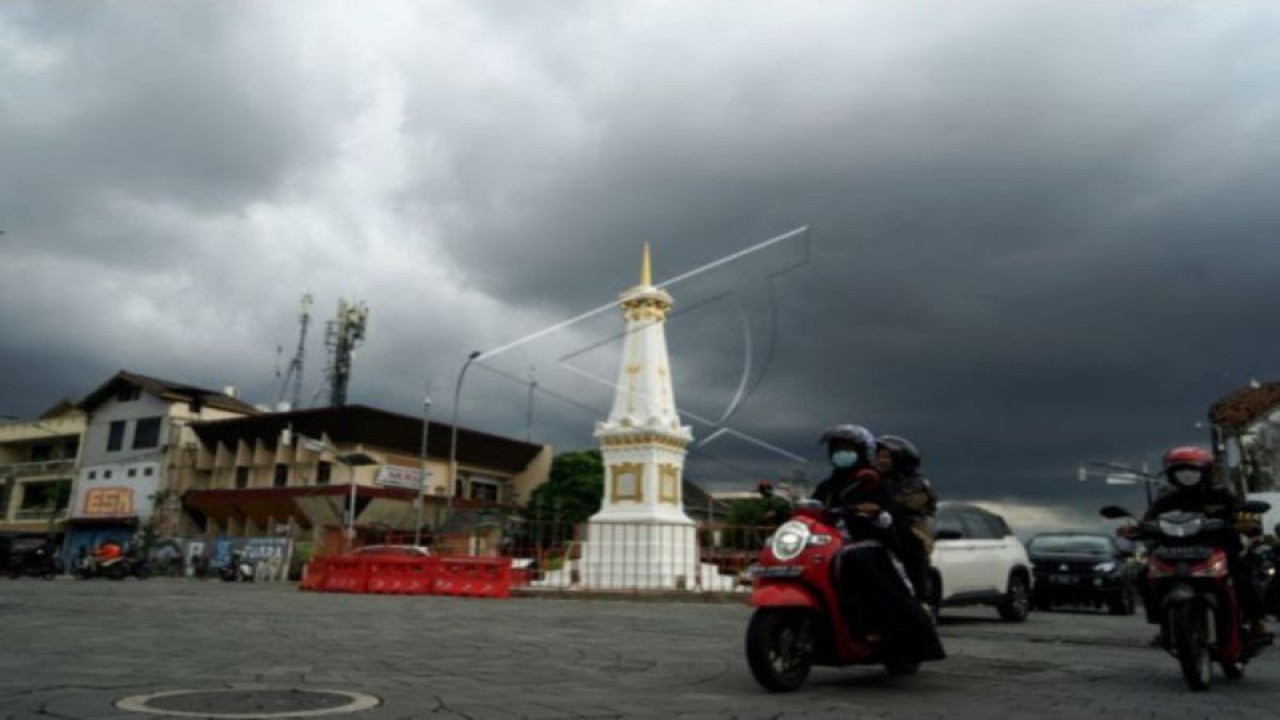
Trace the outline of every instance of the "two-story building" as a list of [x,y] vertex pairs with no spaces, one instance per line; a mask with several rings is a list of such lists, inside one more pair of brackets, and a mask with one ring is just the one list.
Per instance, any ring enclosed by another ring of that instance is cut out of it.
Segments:
[[141,529],[148,526],[161,535],[173,535],[179,506],[171,485],[176,469],[193,463],[197,445],[190,426],[192,422],[257,415],[260,411],[227,393],[121,371],[84,398],[77,407],[85,414],[85,427],[79,455],[79,466],[67,518],[66,560],[72,562],[105,538],[125,542]]
[[0,535],[52,535],[60,542],[74,482],[82,435],[86,425],[84,412],[70,402],[63,402],[41,415],[36,421],[0,422]]
[[423,527],[438,529],[460,513],[478,508],[501,508],[525,504],[536,486],[548,480],[553,452],[551,447],[458,427],[455,454],[453,426],[361,405],[345,405],[191,424],[199,443],[192,462],[179,471],[175,488],[187,513],[179,533],[186,536],[236,536],[286,535],[296,539],[340,548],[347,533],[357,534],[350,542],[378,541],[389,532],[412,533],[418,524],[417,488],[425,472]]

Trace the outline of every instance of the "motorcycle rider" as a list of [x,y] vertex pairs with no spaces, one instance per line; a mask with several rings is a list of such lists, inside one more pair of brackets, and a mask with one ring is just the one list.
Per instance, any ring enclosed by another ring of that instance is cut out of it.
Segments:
[[[1175,511],[1200,512],[1210,518],[1226,521],[1233,529],[1224,536],[1232,583],[1235,588],[1243,619],[1249,623],[1253,637],[1263,640],[1270,638],[1262,609],[1262,602],[1243,554],[1240,532],[1250,529],[1237,524],[1242,503],[1232,492],[1214,482],[1216,465],[1212,453],[1200,447],[1182,446],[1167,451],[1162,460],[1162,471],[1171,488],[1155,500],[1144,515],[1143,522],[1156,521],[1161,514]],[[1149,624],[1161,623],[1163,613],[1158,600],[1153,595],[1144,572],[1138,583]],[[1128,527],[1123,533],[1130,536],[1136,531]]]
[[899,556],[906,569],[919,601],[926,602],[931,596],[930,560],[934,541],[929,521],[937,514],[937,496],[928,478],[919,471],[921,456],[915,445],[905,438],[893,435],[883,435],[878,438],[874,467],[884,476],[903,522],[897,525]]
[[897,534],[894,529],[896,508],[889,487],[871,466],[876,446],[875,437],[864,427],[846,424],[829,428],[821,437],[833,467],[831,476],[819,484],[812,497],[844,517],[841,522],[850,542],[841,552],[837,567],[837,584],[846,618],[852,633],[873,643],[880,643],[886,657],[908,662],[941,659],[945,654],[929,617],[915,600],[913,592],[893,554],[897,544]]

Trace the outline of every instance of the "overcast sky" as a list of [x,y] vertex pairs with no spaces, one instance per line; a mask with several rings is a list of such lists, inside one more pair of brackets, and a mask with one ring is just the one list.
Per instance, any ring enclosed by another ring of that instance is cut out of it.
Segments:
[[[734,430],[693,453],[688,473],[717,487],[742,486],[795,465],[760,442],[822,463],[814,440],[825,425],[851,421],[916,439],[943,496],[1021,505],[1075,519],[1102,501],[1137,499],[1134,489],[1076,483],[1073,470],[1083,460],[1155,461],[1162,447],[1197,440],[1208,403],[1252,378],[1273,379],[1280,352],[1275,302],[1280,289],[1279,9],[1269,3],[384,2],[4,3],[0,16],[0,414],[33,416],[64,396],[81,397],[120,369],[211,387],[236,385],[248,401],[274,403],[297,335],[298,296],[316,295],[303,404],[322,390],[323,326],[343,297],[369,304],[369,337],[356,358],[350,401],[418,414],[430,379],[433,418],[449,418],[455,377],[468,350],[490,350],[610,301],[638,279],[641,242],[653,242],[656,279],[668,279],[804,225],[812,230],[670,287],[682,311],[668,325],[678,403],[703,439],[723,422]],[[567,352],[589,371],[615,374],[621,316],[611,311],[477,364],[463,388],[462,424],[521,437],[527,430],[527,386],[517,381],[536,370],[533,437],[565,449],[587,447],[611,395],[558,363]]]

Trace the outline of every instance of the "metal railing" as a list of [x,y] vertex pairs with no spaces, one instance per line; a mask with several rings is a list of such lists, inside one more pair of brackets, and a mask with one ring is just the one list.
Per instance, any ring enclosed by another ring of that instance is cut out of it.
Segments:
[[13,518],[15,522],[26,522],[55,520],[61,520],[66,518],[68,512],[67,508],[57,509],[57,510],[45,508],[25,508],[16,510],[13,514]]
[[476,527],[470,531],[433,535],[428,539],[434,554],[443,556],[482,557],[506,556],[512,558],[517,583],[533,590],[583,590],[628,592],[681,591],[748,593],[752,584],[745,571],[754,562],[773,527],[729,526],[704,527],[680,524],[622,523],[593,524],[525,523],[514,528]]
[[0,465],[0,476],[26,477],[48,475],[71,475],[74,471],[76,461],[72,459],[16,463]]

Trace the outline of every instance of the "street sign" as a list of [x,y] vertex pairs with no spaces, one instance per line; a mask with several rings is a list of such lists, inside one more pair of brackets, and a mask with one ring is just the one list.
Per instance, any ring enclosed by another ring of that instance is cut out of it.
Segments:
[[[380,486],[406,488],[416,490],[423,484],[423,473],[421,469],[390,465],[381,465],[375,483]],[[431,473],[427,473],[426,477],[431,477]]]

